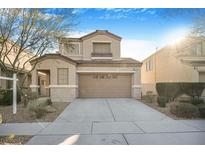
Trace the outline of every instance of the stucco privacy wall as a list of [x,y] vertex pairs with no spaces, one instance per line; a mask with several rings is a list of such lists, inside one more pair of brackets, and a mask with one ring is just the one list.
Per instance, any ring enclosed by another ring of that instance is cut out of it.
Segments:
[[120,40],[115,39],[106,35],[102,35],[104,34],[100,35],[97,35],[87,39],[83,40],[82,44],[83,48],[83,59],[91,59],[91,54],[93,51],[93,42],[107,42],[111,43],[111,50],[110,50],[113,55],[113,59],[119,59],[120,57]]
[[[32,83],[31,88],[33,92],[37,92],[38,87],[37,78],[37,71],[40,70],[50,70],[50,96],[52,101],[55,102],[66,102],[71,101],[75,98],[76,98],[77,83],[76,82],[76,66],[73,64],[60,59],[46,59],[43,61],[38,63],[35,68],[33,72],[32,70]],[[58,85],[57,80],[57,69],[59,68],[68,68],[68,85]]]

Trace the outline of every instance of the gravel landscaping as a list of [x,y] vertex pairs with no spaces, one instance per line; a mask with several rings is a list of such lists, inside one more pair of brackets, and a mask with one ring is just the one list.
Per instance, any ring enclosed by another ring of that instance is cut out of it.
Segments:
[[33,136],[16,136],[13,138],[12,139],[7,136],[0,136],[0,145],[22,145],[28,142],[32,137]]
[[48,109],[53,111],[52,112],[48,112],[43,116],[41,118],[37,118],[31,114],[27,108],[26,109],[22,103],[17,105],[17,114],[15,115],[12,114],[12,106],[0,106],[0,114],[2,115],[3,119],[3,123],[23,123],[40,122],[51,122],[55,120],[58,116],[70,103],[66,102],[57,103],[53,102],[51,106],[47,106],[50,108]]

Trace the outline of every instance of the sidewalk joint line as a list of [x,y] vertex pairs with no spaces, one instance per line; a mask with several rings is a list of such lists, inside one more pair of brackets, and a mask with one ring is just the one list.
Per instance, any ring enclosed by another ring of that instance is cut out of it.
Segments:
[[124,132],[122,135],[127,145],[129,145],[129,144],[125,136],[124,137]]

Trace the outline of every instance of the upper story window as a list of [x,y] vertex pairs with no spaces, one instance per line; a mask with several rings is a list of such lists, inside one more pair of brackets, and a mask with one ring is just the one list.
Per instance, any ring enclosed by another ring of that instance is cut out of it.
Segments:
[[80,43],[70,43],[68,44],[64,44],[64,50],[67,54],[72,55],[80,55]]
[[101,42],[103,43],[99,42],[100,43],[95,42],[97,43],[93,43],[93,52],[96,53],[110,53],[111,51],[111,43],[107,43]]
[[153,69],[153,63],[152,59],[148,59],[150,60],[146,61],[146,71],[152,71]]

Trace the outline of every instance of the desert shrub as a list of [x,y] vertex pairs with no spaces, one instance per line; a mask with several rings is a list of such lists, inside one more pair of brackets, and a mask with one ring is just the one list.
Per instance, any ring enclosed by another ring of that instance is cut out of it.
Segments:
[[36,118],[40,118],[44,116],[45,116],[46,112],[46,108],[45,108],[48,104],[47,99],[37,99],[30,101],[27,107],[29,112],[30,112],[30,114],[35,116]]
[[48,105],[52,105],[52,102],[50,98],[48,100],[47,98],[47,103]]
[[33,100],[38,98],[39,96],[37,92],[30,92],[27,94],[30,100]]
[[42,108],[43,107],[39,107],[35,109],[35,115],[37,119],[42,118],[44,115],[45,117],[46,111],[46,109]]
[[187,103],[174,103],[170,105],[170,112],[178,117],[190,118],[194,118],[199,116],[199,112],[198,107],[195,106],[191,104]]
[[142,99],[148,103],[153,103],[155,99],[156,96],[154,95],[152,91],[148,91],[147,90],[146,95],[142,96]]
[[196,97],[192,99],[191,102],[193,105],[203,104],[204,102],[204,100]]
[[167,98],[163,96],[158,96],[157,99],[157,101],[160,107],[166,107],[166,103],[168,102]]
[[[1,90],[2,99],[0,101],[0,105],[6,105],[4,106],[11,105],[13,104],[13,91],[11,90],[3,90],[2,92]],[[17,102],[18,104],[21,100],[20,90],[18,88],[17,90]]]
[[198,105],[197,105],[199,109],[200,115],[200,117],[205,118],[205,104],[200,104]]

